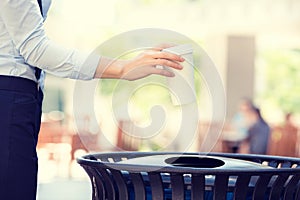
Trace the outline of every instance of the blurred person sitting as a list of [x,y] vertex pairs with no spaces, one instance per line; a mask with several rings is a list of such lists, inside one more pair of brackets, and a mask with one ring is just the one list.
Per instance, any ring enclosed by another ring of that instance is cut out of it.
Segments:
[[254,154],[267,154],[269,140],[270,132],[270,128],[269,126],[263,118],[261,114],[260,109],[254,106],[249,111],[248,115],[249,119],[249,121],[251,124],[248,130],[248,135],[246,141],[248,142],[249,148],[249,153]]
[[237,139],[239,140],[243,140],[247,138],[248,136],[248,131],[250,124],[248,115],[251,110],[254,106],[252,100],[248,98],[242,98],[239,104],[238,111],[233,118],[232,122],[232,126],[235,131],[237,132]]
[[243,142],[248,136],[248,131],[250,124],[248,114],[250,109],[251,110],[253,106],[253,103],[251,99],[247,98],[242,98],[239,103],[238,106],[238,110],[233,117],[231,121],[229,126],[228,131],[225,132],[223,140],[223,144],[225,145],[227,150],[225,151],[229,151],[232,153],[236,153],[240,151],[241,145]]

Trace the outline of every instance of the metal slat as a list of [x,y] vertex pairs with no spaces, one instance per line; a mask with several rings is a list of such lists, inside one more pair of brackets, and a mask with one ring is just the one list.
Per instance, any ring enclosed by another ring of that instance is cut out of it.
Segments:
[[128,200],[128,193],[127,186],[124,179],[123,178],[122,173],[118,170],[114,170],[112,169],[110,170],[116,184],[118,191],[119,200]]
[[275,199],[279,199],[281,198],[281,194],[284,189],[284,186],[289,176],[290,175],[278,175],[278,176],[272,186],[269,197],[270,200]]
[[191,199],[194,200],[204,200],[205,196],[205,176],[201,174],[202,175],[196,174],[192,174],[192,180],[191,185],[192,183],[191,190]]
[[171,180],[172,196],[172,200],[184,200],[185,198],[184,185],[184,181],[183,176],[182,174],[172,173],[171,176]]
[[164,198],[164,190],[162,180],[160,173],[152,172],[151,172],[147,175],[149,175],[149,179],[151,188],[152,196],[152,200],[163,200]]
[[145,184],[143,180],[142,175],[139,173],[130,173],[131,180],[133,184],[134,190],[135,200],[146,200],[146,197]]
[[237,200],[245,200],[247,196],[247,192],[249,184],[249,183],[251,176],[250,174],[240,174],[237,179],[234,191],[234,199]]
[[213,199],[216,200],[226,200],[227,195],[228,181],[228,175],[227,175],[220,174],[216,175],[214,186],[214,195]]
[[296,189],[297,189],[297,183],[299,182],[300,176],[299,174],[292,176],[287,185],[286,186],[285,192],[284,195],[284,200],[290,200],[294,198],[294,194]]
[[101,168],[97,168],[97,171],[100,173],[103,178],[103,183],[105,187],[106,195],[105,195],[107,200],[115,200],[116,198],[116,191],[114,187],[113,181],[110,174],[106,169]]
[[261,200],[265,198],[265,196],[267,189],[269,181],[270,181],[271,175],[267,175],[269,174],[265,175],[260,175],[255,185],[254,191],[253,194],[253,200]]

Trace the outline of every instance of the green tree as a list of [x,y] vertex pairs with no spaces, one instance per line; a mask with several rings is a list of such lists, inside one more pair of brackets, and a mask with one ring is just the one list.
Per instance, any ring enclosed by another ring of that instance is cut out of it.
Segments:
[[300,112],[300,53],[296,51],[290,50],[275,50],[262,53],[262,57],[266,65],[266,72],[265,74],[266,86],[262,96],[263,99],[277,106],[284,112]]

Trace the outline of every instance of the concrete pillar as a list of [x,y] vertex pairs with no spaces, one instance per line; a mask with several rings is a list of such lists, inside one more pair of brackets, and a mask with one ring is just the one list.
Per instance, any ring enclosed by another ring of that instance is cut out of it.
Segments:
[[253,98],[254,94],[254,87],[255,65],[255,40],[254,36],[228,36],[227,41],[227,59],[226,82],[227,108],[227,119],[232,118],[237,109],[238,104],[240,99],[244,97]]

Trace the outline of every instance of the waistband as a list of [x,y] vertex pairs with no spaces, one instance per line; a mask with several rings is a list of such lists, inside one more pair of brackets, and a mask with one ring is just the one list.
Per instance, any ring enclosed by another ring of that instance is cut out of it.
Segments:
[[0,75],[0,90],[6,90],[24,93],[31,94],[36,96],[37,95],[39,91],[38,86],[38,84],[32,80],[26,79],[26,78],[11,76]]

